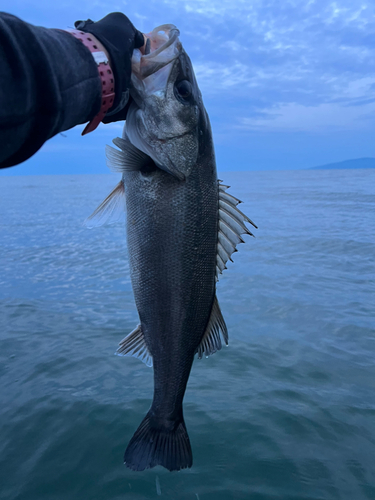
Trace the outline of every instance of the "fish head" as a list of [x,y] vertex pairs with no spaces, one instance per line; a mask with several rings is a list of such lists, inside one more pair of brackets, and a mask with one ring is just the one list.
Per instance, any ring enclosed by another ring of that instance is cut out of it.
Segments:
[[199,127],[202,117],[206,115],[190,59],[184,50],[178,38],[179,32],[174,25],[162,25],[146,35],[149,40],[146,46],[146,54],[142,54],[137,48],[134,52],[132,62],[132,87],[130,91],[132,102],[128,112],[125,128],[125,133],[133,145],[151,157],[156,166],[182,181],[189,175],[197,161],[200,146]]

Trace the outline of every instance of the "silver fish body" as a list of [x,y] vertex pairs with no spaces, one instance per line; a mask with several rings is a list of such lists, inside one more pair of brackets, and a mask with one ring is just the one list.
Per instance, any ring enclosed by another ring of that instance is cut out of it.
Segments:
[[[216,297],[216,282],[237,243],[243,241],[239,233],[251,234],[243,222],[252,222],[237,209],[238,200],[225,192],[226,187],[218,184],[211,128],[195,78],[190,60],[182,48],[173,26],[169,31],[169,40],[174,37],[173,44],[169,44],[166,56],[167,64],[163,64],[157,32],[153,31],[158,61],[147,59],[143,67],[147,76],[142,80],[142,58],[138,56],[138,68],[135,63],[132,96],[134,101],[130,108],[122,139],[113,140],[121,151],[108,149],[108,156],[112,166],[123,174],[121,183],[92,216],[112,211],[116,204],[112,199],[120,199],[126,190],[127,238],[133,291],[141,324],[120,343],[119,353],[137,356],[154,368],[154,397],[149,411],[131,440],[125,453],[125,463],[131,469],[140,471],[160,464],[170,470],[177,470],[192,466],[192,452],[183,417],[182,404],[195,353],[200,357],[214,353],[221,348],[220,332],[227,344],[227,331]],[[149,64],[156,68],[154,80],[150,76]]]
[[[212,308],[215,292],[217,221],[218,202],[216,173],[214,169],[210,172],[202,168],[187,178],[183,183],[169,174],[159,170],[145,176],[131,173],[124,175],[127,197],[127,232],[132,284],[144,339],[153,360],[154,376],[154,398],[148,417],[150,427],[164,433],[175,432],[178,426],[183,425],[182,412],[182,403],[195,352],[202,339]],[[191,452],[186,433],[185,444],[188,453],[186,459],[175,465],[176,456],[167,458],[167,462],[161,464],[170,469],[191,466]],[[137,469],[157,465],[155,461],[145,464],[133,450],[125,455],[126,465]]]

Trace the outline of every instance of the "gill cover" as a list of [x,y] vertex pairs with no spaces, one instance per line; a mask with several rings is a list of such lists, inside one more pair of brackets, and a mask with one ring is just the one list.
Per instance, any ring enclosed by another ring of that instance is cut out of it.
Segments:
[[151,157],[159,168],[171,174],[181,181],[189,175],[197,160],[199,147],[199,138],[198,125],[201,106],[201,98],[190,59],[183,49],[178,37],[179,32],[174,25],[164,25],[154,29],[151,33],[145,35],[151,40],[147,44],[150,53],[143,55],[137,48],[134,52],[132,63],[132,85],[131,94],[133,101],[128,111],[126,125],[124,132],[133,145]]

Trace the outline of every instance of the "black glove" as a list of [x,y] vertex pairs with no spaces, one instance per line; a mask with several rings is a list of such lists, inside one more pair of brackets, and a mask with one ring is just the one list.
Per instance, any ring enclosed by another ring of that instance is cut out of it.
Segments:
[[93,34],[104,46],[108,52],[111,60],[111,67],[113,71],[115,79],[115,100],[113,105],[103,120],[104,123],[109,123],[121,120],[125,120],[128,108],[129,92],[131,72],[131,59],[134,49],[144,46],[144,38],[141,32],[138,31],[124,14],[117,12],[108,15],[96,23],[90,20],[84,21],[76,21],[75,24],[76,29]]

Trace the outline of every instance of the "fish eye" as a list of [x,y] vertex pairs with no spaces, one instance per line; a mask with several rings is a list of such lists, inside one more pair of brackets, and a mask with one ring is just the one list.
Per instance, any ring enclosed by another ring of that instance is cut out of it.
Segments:
[[175,90],[176,96],[186,101],[187,100],[192,96],[192,87],[191,83],[187,80],[183,80],[175,84]]

